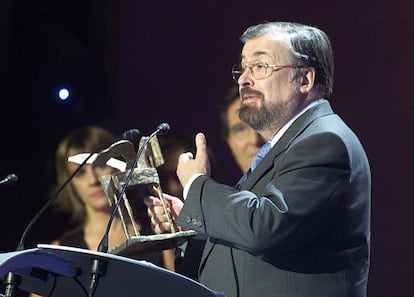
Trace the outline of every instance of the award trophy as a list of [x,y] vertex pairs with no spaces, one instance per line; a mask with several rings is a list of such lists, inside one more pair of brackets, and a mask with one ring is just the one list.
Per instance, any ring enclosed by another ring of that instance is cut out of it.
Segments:
[[[119,207],[117,211],[122,224],[126,239],[122,244],[110,250],[110,253],[126,256],[138,252],[160,250],[173,248],[185,241],[189,237],[197,234],[194,230],[182,231],[176,231],[160,185],[160,179],[157,171],[157,167],[161,166],[164,162],[157,135],[149,140],[148,145],[144,147],[141,155],[138,160],[136,168],[132,168],[134,161],[137,156],[135,152],[134,146],[130,141],[122,140],[115,143],[105,150],[98,154],[92,165],[95,166],[101,166],[108,165],[116,168],[120,171],[112,175],[101,176],[100,181],[102,185],[109,203],[112,206],[119,203]],[[163,234],[145,235],[140,234],[139,227],[139,222],[136,222],[133,204],[125,193],[120,197],[121,191],[131,170],[133,170],[132,176],[126,189],[133,188],[142,196],[148,195],[154,189],[161,201],[165,215],[170,226],[170,233]],[[149,138],[145,136],[140,139],[139,147],[142,147]],[[118,202],[118,199],[122,199],[124,201]],[[131,230],[128,225],[132,226],[132,233]]]

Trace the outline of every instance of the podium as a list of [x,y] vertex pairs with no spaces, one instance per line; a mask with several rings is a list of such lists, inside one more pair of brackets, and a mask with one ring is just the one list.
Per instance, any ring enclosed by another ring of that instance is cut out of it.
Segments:
[[105,275],[101,276],[94,297],[116,296],[125,297],[217,297],[225,297],[222,293],[216,292],[191,279],[144,261],[140,261],[117,255],[97,252],[84,249],[62,246],[48,245],[44,244],[36,248],[0,254],[0,277],[4,278],[10,271],[22,278],[19,288],[28,292],[32,292],[44,296],[74,297],[81,296],[88,296],[88,289],[91,278],[90,271],[92,260],[97,258],[107,262],[107,268]]

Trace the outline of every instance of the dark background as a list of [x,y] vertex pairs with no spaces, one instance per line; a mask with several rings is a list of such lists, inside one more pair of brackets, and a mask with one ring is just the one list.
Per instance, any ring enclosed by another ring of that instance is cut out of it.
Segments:
[[[335,54],[335,86],[331,104],[359,136],[367,151],[372,167],[372,251],[369,296],[414,297],[414,268],[412,252],[414,247],[413,222],[414,203],[412,190],[413,150],[413,131],[411,123],[414,109],[413,99],[414,5],[411,1],[253,1],[191,0],[183,1],[91,0],[55,1],[2,0],[0,4],[0,85],[1,89],[0,128],[0,177],[16,172],[20,179],[13,187],[1,186],[0,247],[2,252],[14,250],[26,225],[48,198],[48,187],[53,181],[53,155],[58,141],[72,129],[91,123],[100,124],[118,133],[137,127],[146,136],[161,122],[168,122],[174,131],[192,137],[199,131],[205,132],[209,143],[215,153],[216,165],[213,175],[220,181],[234,183],[240,175],[225,143],[220,137],[217,112],[218,103],[232,82],[230,73],[231,65],[238,61],[241,45],[238,38],[247,26],[268,20],[296,21],[318,26],[330,36]],[[60,225],[51,221],[47,213],[34,227],[25,246],[30,247],[37,242],[47,242],[56,236]],[[56,90],[63,85],[73,90],[71,100],[63,103],[56,100]]]

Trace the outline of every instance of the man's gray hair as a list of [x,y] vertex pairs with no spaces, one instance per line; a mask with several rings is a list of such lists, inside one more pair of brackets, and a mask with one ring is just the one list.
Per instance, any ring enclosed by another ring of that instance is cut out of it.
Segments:
[[316,27],[290,22],[268,22],[256,25],[248,28],[239,39],[244,43],[251,39],[262,36],[268,33],[272,33],[278,39],[286,45],[291,53],[293,61],[299,66],[306,66],[313,67],[316,73],[315,82],[315,88],[324,98],[328,99],[333,91],[333,81],[334,61],[332,48],[328,37],[325,32]]

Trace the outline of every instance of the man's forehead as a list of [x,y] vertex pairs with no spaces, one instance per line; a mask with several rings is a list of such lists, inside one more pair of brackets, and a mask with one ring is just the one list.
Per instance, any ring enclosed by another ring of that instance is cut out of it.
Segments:
[[247,56],[255,57],[268,56],[273,56],[277,54],[287,53],[287,47],[285,42],[279,39],[269,33],[249,40],[244,44],[241,55],[243,59]]

